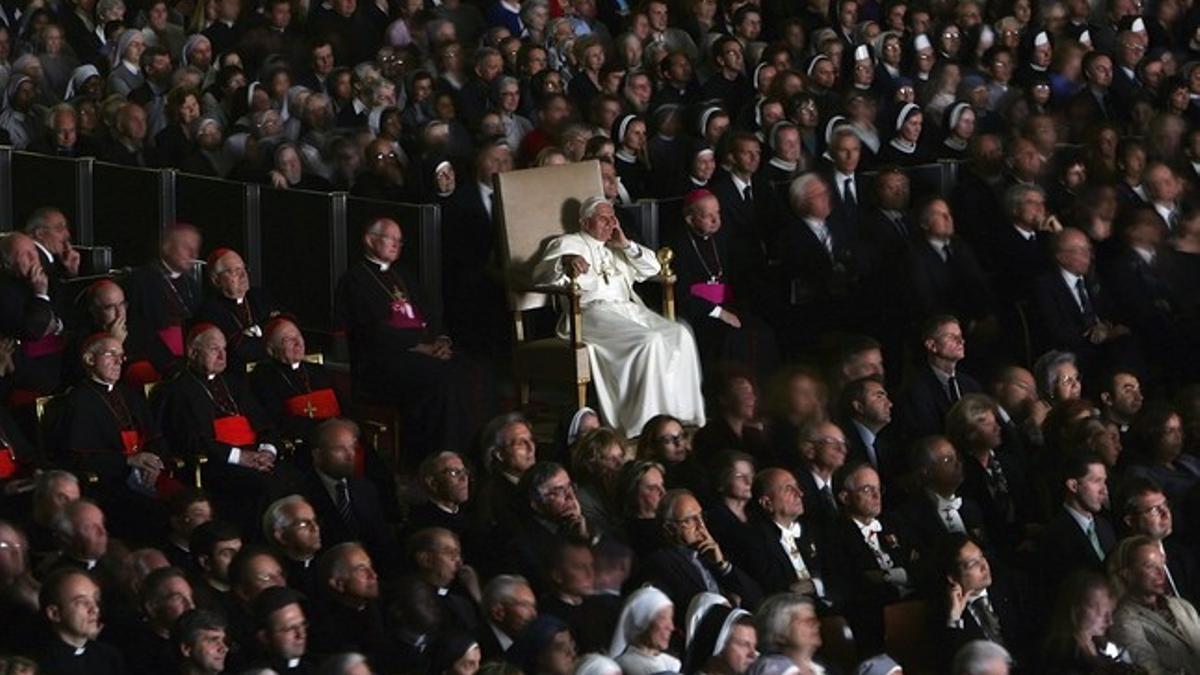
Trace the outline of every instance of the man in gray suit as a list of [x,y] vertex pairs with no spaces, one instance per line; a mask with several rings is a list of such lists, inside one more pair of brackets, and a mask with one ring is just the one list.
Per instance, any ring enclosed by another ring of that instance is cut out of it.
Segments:
[[1156,541],[1147,536],[1133,536],[1122,541],[1115,552],[1118,574],[1128,589],[1114,615],[1111,634],[1114,641],[1127,649],[1133,662],[1144,668],[1152,675],[1200,672],[1200,619],[1194,606],[1181,598],[1169,595],[1163,550]]

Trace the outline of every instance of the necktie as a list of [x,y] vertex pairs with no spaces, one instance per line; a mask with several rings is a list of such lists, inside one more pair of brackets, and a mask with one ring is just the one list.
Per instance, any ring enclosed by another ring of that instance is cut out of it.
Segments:
[[833,243],[827,224],[822,223],[816,233],[816,235],[826,252],[832,257],[833,253]]
[[1088,523],[1087,533],[1088,539],[1098,557],[1102,562],[1106,557],[1098,537],[1094,519]]
[[952,375],[947,378],[947,393],[952,403],[958,402],[961,398],[961,391],[958,384],[956,376]]
[[823,486],[820,491],[823,498],[827,504],[833,511],[837,512],[837,505],[832,493],[831,487],[828,485]]
[[892,223],[899,234],[906,239],[909,237],[909,230],[907,225],[902,217],[892,220]]
[[747,185],[743,190],[742,194],[744,202],[750,202],[753,200],[752,185]]
[[945,245],[944,243],[942,250],[944,261],[948,264],[952,262],[953,257],[951,245],[948,241]]
[[845,178],[843,185],[843,200],[844,204],[850,207],[856,207],[857,205],[855,194],[853,188],[854,184],[852,178]]
[[1012,500],[1006,477],[998,457],[993,453],[990,457],[987,467],[988,483],[988,488],[999,509],[1003,512],[1006,522],[1012,523],[1015,519],[1015,507]]
[[336,505],[340,516],[351,532],[355,533],[357,529],[350,502],[347,482],[343,479],[336,484],[337,503]]
[[1177,231],[1179,222],[1179,215],[1177,209],[1170,210],[1167,220],[1168,228],[1173,233]]
[[998,644],[1003,645],[1003,638],[999,620],[990,602],[986,596],[982,596],[971,602],[971,608],[973,613],[978,621],[983,632],[987,639]]
[[1080,308],[1087,324],[1094,324],[1097,318],[1093,308],[1086,288],[1086,284],[1083,277],[1077,279],[1075,286]]

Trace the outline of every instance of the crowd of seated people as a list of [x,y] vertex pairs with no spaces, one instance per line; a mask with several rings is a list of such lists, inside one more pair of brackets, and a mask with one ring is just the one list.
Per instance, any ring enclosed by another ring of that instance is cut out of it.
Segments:
[[[66,205],[45,205],[0,242],[0,673],[345,673],[491,675],[819,675],[825,673],[1200,673],[1200,263],[1200,8],[1175,0],[948,0],[692,0],[436,0],[428,2],[245,0],[0,1],[0,144],[24,151],[298,189],[441,207],[443,297],[430,299],[404,254],[404,224],[383,218],[361,223],[361,247],[338,282],[333,312],[354,395],[397,408],[404,461],[381,459],[333,369],[306,359],[305,326],[251,279],[243,252],[206,246],[202,230],[180,222],[164,229],[151,258],[125,275],[83,286]],[[560,239],[541,271],[588,286],[587,336],[610,331],[636,368],[596,378],[594,408],[565,410],[560,430],[545,429],[489,394],[509,355],[510,312],[497,279],[496,174],[597,159],[604,193],[588,201],[578,240]],[[673,249],[681,327],[650,316],[633,285],[659,270],[619,207],[659,199],[662,241]]]

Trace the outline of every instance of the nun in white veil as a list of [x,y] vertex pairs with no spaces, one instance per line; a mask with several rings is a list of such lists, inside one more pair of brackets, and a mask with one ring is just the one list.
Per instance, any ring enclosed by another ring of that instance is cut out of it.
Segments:
[[645,586],[631,594],[622,607],[612,641],[609,654],[620,666],[624,675],[654,675],[658,673],[679,673],[681,666],[681,661],[667,652],[674,627],[673,618],[674,605],[663,592],[652,586]]

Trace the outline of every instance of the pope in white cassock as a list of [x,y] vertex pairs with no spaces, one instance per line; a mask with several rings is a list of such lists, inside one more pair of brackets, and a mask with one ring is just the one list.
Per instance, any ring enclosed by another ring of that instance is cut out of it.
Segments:
[[[647,420],[658,414],[671,414],[687,424],[705,425],[698,354],[692,333],[686,325],[668,320],[646,308],[632,286],[661,272],[655,254],[625,237],[610,203],[597,196],[583,202],[580,216],[581,232],[561,235],[552,241],[533,272],[536,284],[567,284],[573,278],[581,287],[582,325],[583,340],[589,350],[592,378],[603,417],[616,429],[628,436],[638,435]],[[569,338],[569,326],[565,316],[559,325],[559,334]]]

